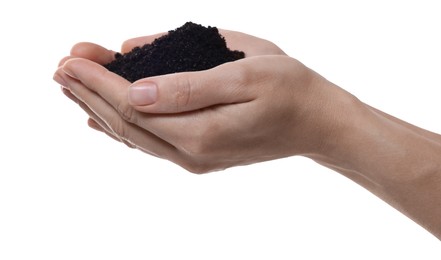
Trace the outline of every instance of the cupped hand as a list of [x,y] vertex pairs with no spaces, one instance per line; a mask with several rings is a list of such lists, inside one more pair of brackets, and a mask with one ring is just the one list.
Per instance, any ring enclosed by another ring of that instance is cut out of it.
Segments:
[[[284,55],[265,55],[252,57],[224,64],[209,70],[197,72],[186,72],[147,78],[131,84],[122,78],[90,60],[79,58],[68,60],[56,73],[70,91],[79,101],[82,107],[97,124],[108,133],[131,146],[153,155],[170,160],[192,172],[199,173],[295,155],[319,153],[328,146],[328,142],[339,129],[339,119],[351,115],[345,108],[347,103],[352,101],[351,95],[332,84],[296,60]],[[139,92],[146,86],[156,91],[147,105],[131,105],[127,97],[130,89],[137,88]]]
[[[229,30],[224,30],[220,29],[219,31],[226,40],[227,44],[230,49],[236,49],[244,51],[246,53],[246,57],[250,57],[260,55],[286,55],[278,46],[267,40],[243,33]],[[86,42],[81,42],[73,46],[69,56],[64,57],[59,63],[59,67],[62,67],[65,62],[73,58],[82,58],[87,59],[102,65],[109,63],[114,59],[116,51],[109,50],[104,47],[94,43]],[[152,35],[140,37],[127,40],[122,44],[120,53],[126,53],[139,46],[153,42],[157,38],[166,34],[165,32]],[[96,115],[88,120],[88,125],[94,129],[105,133],[117,140],[125,142],[128,146],[132,147],[133,145],[121,139],[104,123]],[[84,110],[88,110],[87,105],[85,104],[74,95],[71,93],[70,89],[63,87],[62,90],[65,95],[72,100],[80,105]],[[62,85],[66,85],[63,79],[56,72],[54,79]],[[125,80],[118,79],[126,84],[128,83],[123,81]],[[89,110],[88,113],[92,114],[93,112]]]

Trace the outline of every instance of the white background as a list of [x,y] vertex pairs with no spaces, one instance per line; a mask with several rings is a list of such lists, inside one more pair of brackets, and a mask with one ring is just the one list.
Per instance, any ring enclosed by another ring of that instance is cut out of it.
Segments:
[[71,46],[80,41],[92,41],[117,51],[124,39],[175,29],[188,21],[240,31],[271,40],[289,54],[371,105],[421,127],[441,133],[440,99],[441,77],[441,10],[437,1],[248,1],[81,1],[26,1],[3,1],[0,5],[1,50],[0,61],[0,152],[0,260],[23,259],[237,259],[441,259],[441,245],[439,240],[367,191],[336,173],[303,158],[296,157],[253,165],[200,176],[191,174],[170,163],[127,148],[86,127],[87,116],[77,106],[62,95],[58,85],[51,80],[59,59],[68,54]]

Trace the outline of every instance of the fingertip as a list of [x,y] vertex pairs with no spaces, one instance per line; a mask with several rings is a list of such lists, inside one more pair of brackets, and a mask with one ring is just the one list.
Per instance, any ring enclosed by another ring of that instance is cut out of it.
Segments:
[[87,50],[87,46],[90,46],[88,47],[95,45],[95,44],[87,42],[81,42],[74,44],[71,49],[70,52],[71,55],[74,56],[78,55],[83,53],[86,48]]
[[75,64],[77,63],[77,60],[81,60],[81,58],[71,58],[67,60],[66,60],[62,66],[60,68],[63,72],[72,78],[73,78],[77,79],[76,74],[75,72],[74,72],[76,68]]
[[71,56],[85,58],[93,61],[100,64],[106,64],[110,62],[114,59],[115,52],[107,49],[97,44],[89,42],[81,42],[76,44],[72,47],[72,48],[70,52]]
[[80,101],[72,94],[70,90],[63,86],[61,86],[61,89],[64,95],[74,102],[77,103]]
[[134,39],[130,39],[123,42],[121,46],[121,53],[127,53],[133,50],[133,48],[141,45],[137,45],[137,41],[135,40],[136,38]]
[[135,38],[124,41],[121,46],[121,53],[127,53],[131,51],[136,47],[141,47],[146,44],[145,40],[143,38],[145,37],[137,37],[139,38]]
[[62,58],[58,64],[58,68],[62,67],[66,61],[74,57],[71,56],[67,56],[63,58]]
[[107,69],[101,65],[93,61],[83,58],[74,57],[67,60],[61,68],[63,72],[70,76],[71,77],[81,81],[80,76],[81,76],[85,74],[89,75],[93,74],[98,75],[104,71],[107,71]]
[[96,121],[91,118],[89,118],[87,122],[88,126],[93,129],[101,132],[105,132],[105,131]]

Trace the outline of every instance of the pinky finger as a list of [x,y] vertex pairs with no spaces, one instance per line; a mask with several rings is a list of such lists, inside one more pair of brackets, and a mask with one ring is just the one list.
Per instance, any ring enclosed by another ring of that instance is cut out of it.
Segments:
[[89,118],[87,122],[88,126],[93,129],[100,132],[106,133],[107,131],[99,124],[93,119],[91,118]]
[[116,141],[121,142],[125,144],[129,147],[131,148],[135,148],[137,147],[128,141],[120,138],[116,135],[115,134],[102,119],[91,110],[85,103],[80,101],[79,104],[82,109],[88,114],[90,118],[88,120],[88,126],[97,131],[105,133],[107,135]]
[[93,129],[97,131],[105,133],[108,136],[114,140],[118,142],[122,142],[123,143],[130,148],[137,148],[135,145],[125,140],[120,139],[116,136],[111,131],[106,129],[94,120],[96,119],[89,118],[88,121],[88,126]]

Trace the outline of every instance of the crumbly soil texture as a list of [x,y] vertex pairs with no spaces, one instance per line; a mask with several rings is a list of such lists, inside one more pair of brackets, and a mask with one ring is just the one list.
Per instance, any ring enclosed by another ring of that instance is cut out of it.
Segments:
[[234,61],[245,57],[244,52],[236,50],[230,50],[227,46],[225,40],[216,27],[207,27],[191,22],[187,22],[182,26],[156,39],[151,43],[135,48],[126,54],[116,53],[113,61],[103,66],[109,70],[123,77],[131,82],[144,78],[152,76],[181,72],[206,70],[217,66],[224,63]]

